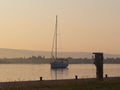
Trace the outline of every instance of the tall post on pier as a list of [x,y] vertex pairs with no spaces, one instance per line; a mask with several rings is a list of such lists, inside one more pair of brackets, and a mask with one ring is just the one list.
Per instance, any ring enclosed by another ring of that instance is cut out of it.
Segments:
[[97,52],[93,53],[95,55],[94,59],[94,63],[96,67],[96,78],[99,80],[103,80],[103,62],[104,56],[103,58],[103,53],[100,53]]

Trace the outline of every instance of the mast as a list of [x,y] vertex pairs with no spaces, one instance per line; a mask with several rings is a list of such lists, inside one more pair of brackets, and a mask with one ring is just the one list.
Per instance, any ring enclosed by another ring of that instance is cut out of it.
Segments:
[[56,19],[55,32],[56,32],[55,35],[56,33],[55,38],[55,58],[57,61],[57,29],[58,19],[57,21],[58,16],[56,14]]

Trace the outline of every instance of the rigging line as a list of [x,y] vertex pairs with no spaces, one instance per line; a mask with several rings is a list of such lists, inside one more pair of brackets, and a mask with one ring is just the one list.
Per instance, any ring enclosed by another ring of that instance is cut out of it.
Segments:
[[54,46],[55,38],[55,32],[54,32],[52,45],[52,50],[51,54],[52,58],[54,55],[53,54],[54,50]]
[[57,25],[58,21],[57,20],[57,14],[56,16],[56,23],[55,27],[56,31],[56,35],[55,35],[56,37],[55,40],[56,38],[55,43],[55,58],[57,61]]
[[[52,49],[51,55],[53,59],[54,57],[53,53],[54,51],[54,45],[55,47],[55,57],[57,60],[57,16],[56,14],[56,19],[55,30],[53,38]],[[55,42],[56,39],[56,44]]]

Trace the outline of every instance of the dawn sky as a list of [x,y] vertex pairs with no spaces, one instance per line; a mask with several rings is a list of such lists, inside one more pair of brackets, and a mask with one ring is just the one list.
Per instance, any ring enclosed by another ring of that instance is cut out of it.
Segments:
[[120,4],[120,0],[0,0],[0,48],[6,48],[23,49],[34,50],[51,51],[52,41],[55,25],[55,19],[56,13],[58,16],[58,30],[59,28],[58,36],[60,36],[60,45],[61,51],[65,51],[68,52],[72,51],[77,52],[90,52],[99,51],[107,53],[118,54],[120,54]]

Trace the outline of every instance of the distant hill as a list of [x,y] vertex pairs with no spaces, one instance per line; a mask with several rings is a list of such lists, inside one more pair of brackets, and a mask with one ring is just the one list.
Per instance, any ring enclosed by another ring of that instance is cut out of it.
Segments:
[[[24,57],[39,56],[40,55],[41,56],[50,57],[51,55],[51,53],[47,51],[41,51],[27,50],[16,49],[12,49],[0,48],[0,58],[9,58]],[[91,53],[87,52],[60,52],[58,55],[58,56],[62,57],[66,57],[81,58],[92,58],[92,51]],[[119,57],[120,59],[120,55],[106,54],[105,53],[105,57],[114,58]]]

